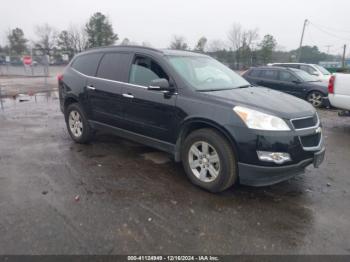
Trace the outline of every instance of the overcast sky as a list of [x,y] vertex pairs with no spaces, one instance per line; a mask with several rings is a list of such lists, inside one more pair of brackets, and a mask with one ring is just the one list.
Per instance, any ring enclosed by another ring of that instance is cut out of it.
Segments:
[[317,44],[322,51],[327,51],[326,45],[332,45],[329,52],[339,54],[343,44],[350,44],[350,0],[344,0],[192,0],[179,0],[175,1],[161,0],[61,0],[57,1],[43,0],[1,0],[0,31],[0,41],[4,44],[6,32],[9,28],[19,27],[23,29],[27,38],[35,39],[34,29],[35,25],[47,23],[61,30],[67,28],[71,23],[84,25],[92,13],[99,11],[107,15],[112,23],[115,31],[121,40],[126,37],[135,42],[148,42],[155,47],[168,47],[173,35],[181,35],[185,37],[191,48],[201,36],[207,37],[209,41],[217,39],[227,41],[227,31],[234,22],[239,23],[246,28],[259,28],[260,38],[265,34],[272,34],[276,38],[279,45],[287,50],[297,48],[299,44],[302,25],[305,18],[309,19],[312,23],[306,28],[305,43],[310,45]]

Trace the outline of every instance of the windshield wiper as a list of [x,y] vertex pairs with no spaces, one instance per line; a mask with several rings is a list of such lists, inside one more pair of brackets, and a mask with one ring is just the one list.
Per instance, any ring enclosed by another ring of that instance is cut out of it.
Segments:
[[250,85],[245,85],[239,86],[236,88],[246,88],[255,86],[250,84],[248,84]]
[[208,89],[198,90],[196,91],[203,92],[209,92],[218,91],[231,90],[236,88],[225,88],[223,89]]
[[254,86],[250,84],[248,85],[244,85],[236,87],[229,88],[215,89],[208,89],[198,90],[196,91],[203,92],[207,92],[220,91],[231,90],[243,88],[253,87]]

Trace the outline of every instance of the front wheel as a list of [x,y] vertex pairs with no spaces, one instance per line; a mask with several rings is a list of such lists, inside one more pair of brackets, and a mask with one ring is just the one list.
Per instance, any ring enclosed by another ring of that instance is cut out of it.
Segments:
[[183,165],[187,175],[192,183],[212,192],[221,192],[233,185],[237,179],[237,165],[235,155],[229,142],[221,135],[214,130],[205,128],[203,129],[197,130],[188,135],[184,142],[181,153]]
[[323,99],[324,95],[320,92],[316,91],[311,91],[307,96],[307,101],[312,104],[315,108],[320,108],[323,104]]

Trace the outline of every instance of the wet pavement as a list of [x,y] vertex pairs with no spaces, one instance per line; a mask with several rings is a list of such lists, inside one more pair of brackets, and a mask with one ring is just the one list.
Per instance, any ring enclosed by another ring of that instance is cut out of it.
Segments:
[[350,254],[350,118],[339,118],[335,111],[320,111],[327,149],[325,163],[318,169],[308,168],[306,174],[273,186],[260,188],[236,186],[220,194],[208,193],[192,185],[186,177],[181,165],[173,162],[169,155],[135,143],[105,134],[98,134],[94,142],[88,145],[75,144],[68,135],[55,92],[30,96],[21,96],[16,99],[4,99],[0,111],[0,254],[189,254]]

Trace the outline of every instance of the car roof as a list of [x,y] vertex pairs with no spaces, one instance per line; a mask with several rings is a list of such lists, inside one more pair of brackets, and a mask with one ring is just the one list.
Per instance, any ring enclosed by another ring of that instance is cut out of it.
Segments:
[[207,55],[200,53],[182,50],[164,49],[158,49],[149,47],[133,45],[118,45],[114,46],[109,46],[92,48],[85,51],[77,55],[79,56],[84,54],[102,52],[111,52],[116,51],[133,52],[154,53],[161,54],[159,55],[180,56],[198,56],[207,57]]
[[302,63],[290,62],[292,63],[273,63],[270,65],[312,65],[314,64]]
[[255,69],[270,70],[285,70],[290,68],[286,67],[272,66],[261,66],[259,67],[253,67],[250,69]]
[[261,66],[259,67],[253,67],[249,69],[251,70],[255,69],[262,70],[286,70],[298,72],[301,71],[304,71],[296,68],[285,67],[273,66]]

